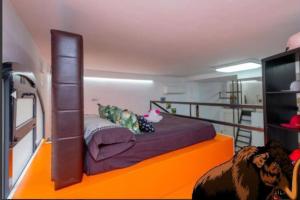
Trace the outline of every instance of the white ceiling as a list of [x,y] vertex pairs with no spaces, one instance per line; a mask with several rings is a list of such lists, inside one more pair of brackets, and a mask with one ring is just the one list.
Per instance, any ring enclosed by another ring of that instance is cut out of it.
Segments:
[[50,29],[58,29],[82,34],[84,38],[84,64],[86,69],[96,69],[106,71],[136,73],[181,76],[188,76],[203,73],[210,73],[215,70],[211,67],[251,58],[258,59],[283,51],[288,37],[292,34],[300,31],[300,0],[156,0],[12,0],[18,14],[28,28],[44,56],[50,65]]

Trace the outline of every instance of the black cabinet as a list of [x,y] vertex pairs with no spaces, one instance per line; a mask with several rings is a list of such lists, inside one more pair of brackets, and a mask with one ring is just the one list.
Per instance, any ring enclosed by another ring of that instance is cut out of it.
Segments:
[[293,81],[297,80],[297,73],[299,69],[300,47],[299,48],[269,57],[262,60],[263,68],[263,79],[264,101],[264,112],[265,142],[271,140],[275,140],[279,141],[283,144],[285,148],[292,150],[298,147],[298,133],[300,130],[287,128],[284,128],[279,125],[282,123],[289,123],[291,117],[297,114],[298,109],[297,104],[297,95],[300,91],[290,91],[290,85]]

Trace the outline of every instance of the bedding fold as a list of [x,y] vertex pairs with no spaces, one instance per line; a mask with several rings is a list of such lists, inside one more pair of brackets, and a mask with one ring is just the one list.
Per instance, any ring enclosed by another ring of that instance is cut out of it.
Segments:
[[100,161],[114,156],[127,150],[132,147],[135,143],[136,139],[133,133],[132,132],[125,128],[109,128],[111,129],[106,129],[100,130],[95,134],[93,134],[92,138],[88,145],[87,146],[89,152],[95,161]]
[[134,145],[136,140],[134,135],[131,131],[126,128],[121,127],[105,119],[103,119],[96,115],[86,115],[85,118],[84,138],[87,146],[87,149],[92,157],[96,161],[100,161],[111,157],[123,152],[127,150]]

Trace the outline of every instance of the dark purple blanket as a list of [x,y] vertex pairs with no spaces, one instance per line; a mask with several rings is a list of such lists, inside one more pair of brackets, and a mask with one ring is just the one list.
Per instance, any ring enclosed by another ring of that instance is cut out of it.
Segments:
[[87,147],[87,150],[94,160],[99,161],[109,158],[127,150],[135,144],[136,139],[134,135],[131,131],[126,128],[110,128],[112,129],[108,129],[100,130],[96,133],[93,136]]
[[111,157],[100,161],[96,161],[91,155],[88,150],[86,153],[85,162],[85,171],[87,175],[91,175],[112,170],[129,166],[149,158],[165,153],[185,147],[207,140],[214,138],[216,134],[213,125],[210,123],[197,120],[178,117],[172,115],[164,114],[164,118],[161,122],[154,124],[155,128],[155,133],[145,133],[140,135],[136,135],[136,141],[134,145],[129,149]]

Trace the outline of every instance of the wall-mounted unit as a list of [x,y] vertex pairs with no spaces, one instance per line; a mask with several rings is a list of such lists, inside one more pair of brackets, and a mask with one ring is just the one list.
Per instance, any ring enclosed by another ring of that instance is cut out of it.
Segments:
[[171,85],[169,86],[164,86],[163,90],[164,94],[184,94],[185,92],[185,88],[181,86],[175,85]]

